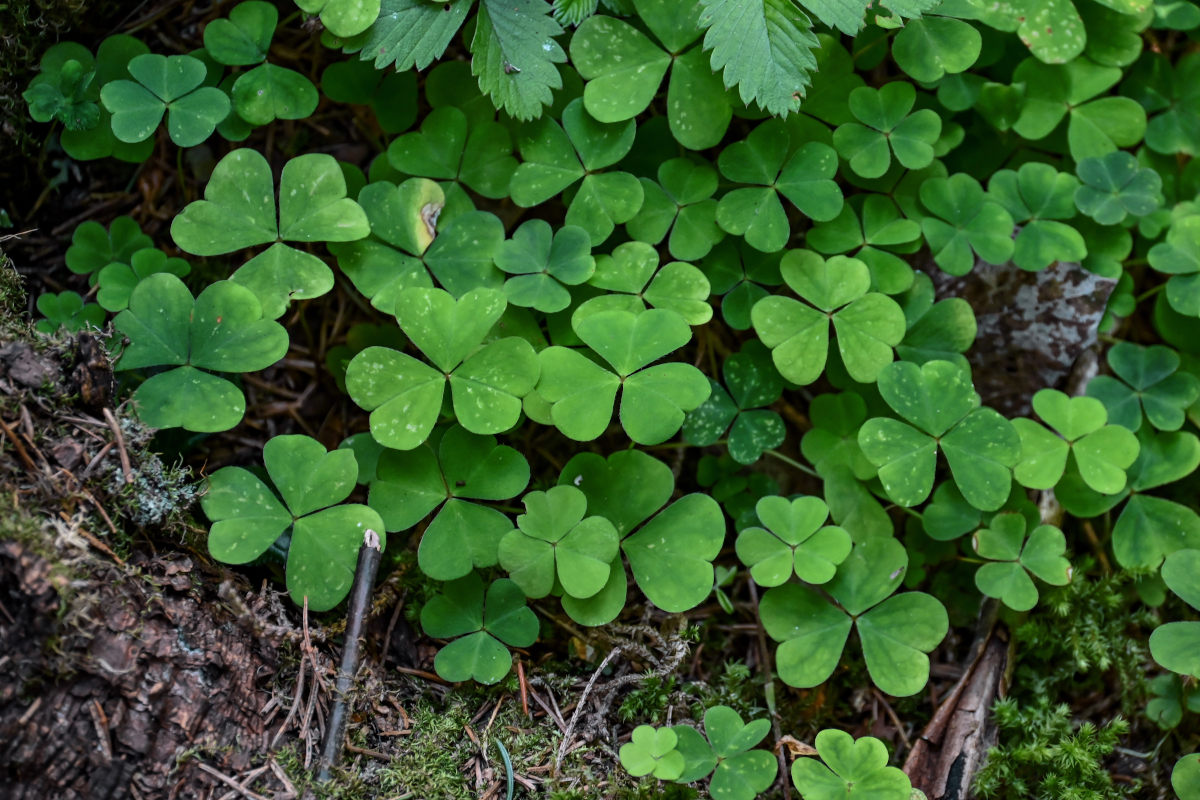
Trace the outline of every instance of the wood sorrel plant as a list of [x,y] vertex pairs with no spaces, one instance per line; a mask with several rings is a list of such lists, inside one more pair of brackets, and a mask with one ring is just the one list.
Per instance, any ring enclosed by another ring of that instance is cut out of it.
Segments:
[[[1176,614],[1149,637],[1157,669],[1199,679],[1200,513],[1180,486],[1200,467],[1200,182],[1192,158],[1200,148],[1196,9],[1165,1],[797,0],[296,0],[323,24],[322,42],[350,57],[327,68],[320,85],[329,100],[371,106],[389,139],[366,170],[322,153],[293,153],[276,168],[247,140],[257,127],[311,115],[321,95],[309,78],[271,62],[276,5],[247,0],[207,26],[200,51],[157,55],[128,35],[107,38],[94,53],[72,42],[52,47],[25,95],[33,119],[57,123],[69,157],[144,160],[155,146],[209,145],[220,154],[202,195],[176,215],[162,251],[129,219],[79,225],[66,263],[99,287],[99,307],[70,292],[39,298],[43,330],[97,324],[106,308],[126,341],[116,352],[137,413],[149,425],[215,433],[241,424],[246,404],[235,375],[269,367],[289,351],[288,309],[345,283],[385,327],[349,340],[329,365],[361,414],[361,431],[330,452],[309,437],[275,436],[263,451],[268,483],[239,466],[213,472],[204,504],[214,558],[244,564],[275,545],[287,552],[287,586],[295,601],[330,610],[346,597],[364,527],[395,547],[415,547],[419,569],[443,586],[420,611],[425,633],[448,641],[434,663],[444,678],[496,683],[510,671],[509,647],[531,647],[539,629],[527,599],[549,599],[579,626],[606,625],[640,601],[683,614],[710,599],[719,567],[724,607],[737,565],[766,590],[757,609],[784,684],[812,688],[860,658],[876,687],[898,697],[921,693],[949,624],[944,589],[967,563],[965,587],[1035,615],[1046,587],[1078,580],[1071,554],[1086,547],[1150,578],[1141,598]],[[946,278],[997,269],[1041,275],[1063,268],[1112,294],[1100,330],[1116,341],[1084,398],[1030,384],[1024,412],[1000,413],[977,392],[970,360],[979,317],[1005,312],[1020,331],[1054,313],[1016,294],[1006,310],[945,296]],[[715,706],[704,728],[639,729],[620,755],[630,769],[667,780],[710,780],[713,796],[751,798],[776,778],[775,762],[754,748],[767,728]],[[804,796],[907,797],[911,787],[876,740],[825,731],[790,775]],[[579,444],[561,469],[521,445],[538,426]],[[1179,761],[1172,780],[1182,797],[1200,782],[1195,754]],[[175,252],[206,259],[223,280],[195,281]],[[785,492],[763,473],[764,457],[784,461],[796,471]],[[1033,493],[1052,493],[1067,515],[1042,520]],[[668,465],[655,454],[690,445],[707,451]],[[921,542],[950,543],[950,559],[925,551]],[[358,483],[366,486],[366,504],[345,503]]]

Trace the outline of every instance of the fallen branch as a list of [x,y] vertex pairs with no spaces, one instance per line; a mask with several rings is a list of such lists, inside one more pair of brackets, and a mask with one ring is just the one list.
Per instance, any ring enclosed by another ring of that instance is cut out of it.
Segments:
[[360,640],[370,604],[370,598],[381,555],[380,541],[377,532],[367,528],[359,553],[354,584],[349,603],[343,654],[337,677],[334,694],[334,700],[325,734],[319,764],[318,781],[325,782],[331,778],[331,770],[337,763],[341,754],[349,706],[348,695],[358,670],[360,655]]

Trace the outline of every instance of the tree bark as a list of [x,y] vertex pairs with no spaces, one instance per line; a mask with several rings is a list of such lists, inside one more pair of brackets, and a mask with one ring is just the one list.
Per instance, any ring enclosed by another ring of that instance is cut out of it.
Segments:
[[177,554],[137,557],[127,566],[79,558],[66,569],[16,541],[0,542],[0,786],[0,798],[7,800],[105,800],[119,798],[198,798],[211,796],[220,782],[199,768],[199,760],[222,772],[236,774],[246,769],[256,754],[265,751],[267,686],[277,664],[275,644],[239,626],[218,600],[215,580],[197,573],[190,558]]

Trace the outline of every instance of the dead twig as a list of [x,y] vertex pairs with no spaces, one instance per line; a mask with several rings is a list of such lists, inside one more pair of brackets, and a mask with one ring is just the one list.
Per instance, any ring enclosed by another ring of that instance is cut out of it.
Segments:
[[198,767],[203,771],[230,787],[243,797],[249,800],[267,800],[269,799],[248,789],[234,779],[209,766],[203,762],[197,762]]
[[126,485],[134,481],[131,465],[123,434],[118,421],[110,408],[106,407],[102,410],[104,417],[113,433],[117,448]]

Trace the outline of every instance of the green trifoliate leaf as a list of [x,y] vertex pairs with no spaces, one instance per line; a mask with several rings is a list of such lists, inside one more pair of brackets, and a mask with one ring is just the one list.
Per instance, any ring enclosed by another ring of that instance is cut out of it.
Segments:
[[701,266],[709,280],[714,294],[723,296],[721,305],[723,318],[734,330],[748,330],[752,324],[750,317],[753,304],[769,294],[764,286],[777,286],[784,282],[778,269],[783,253],[763,254],[743,242],[727,239],[716,246]]
[[815,741],[817,751],[824,764],[813,758],[800,758],[793,762],[791,773],[793,783],[807,800],[843,800],[847,798],[877,798],[881,800],[909,800],[912,790],[908,776],[898,768],[887,766],[888,754],[883,742],[870,736],[855,740],[847,733],[826,728],[817,734]]
[[715,383],[712,395],[685,420],[684,435],[692,444],[705,445],[714,443],[729,431],[727,445],[731,456],[741,464],[755,463],[765,450],[778,446],[784,440],[785,426],[781,417],[775,411],[753,410],[779,400],[784,385],[770,361],[769,353],[759,342],[751,341],[742,350],[730,356],[723,365],[723,374],[729,393]]
[[789,136],[786,126],[778,120],[769,120],[756,128],[746,140],[730,145],[723,150],[717,164],[725,178],[756,187],[735,189],[723,196],[717,208],[717,222],[727,232],[745,236],[747,243],[764,252],[775,252],[786,244],[790,234],[785,212],[777,193],[782,193],[800,210],[814,219],[831,220],[841,211],[843,201],[841,191],[832,179],[836,173],[837,163],[835,151],[820,142],[808,142],[789,156]]
[[1088,383],[1087,394],[1103,403],[1112,423],[1136,432],[1140,429],[1144,415],[1154,428],[1167,431],[1178,430],[1185,420],[1184,410],[1200,397],[1200,382],[1190,373],[1179,371],[1180,359],[1176,352],[1162,345],[1145,347],[1126,342],[1118,342],[1107,352],[1108,363],[1117,377],[1099,376]]
[[960,73],[969,68],[978,59],[982,44],[982,37],[972,25],[961,20],[945,17],[931,16],[914,20],[903,27],[892,42],[892,54],[898,66],[915,81],[928,82],[939,80],[948,73]]
[[604,588],[609,579],[613,560],[618,555],[619,537],[611,522],[600,516],[585,517],[587,498],[579,489],[569,485],[560,485],[543,492],[531,492],[523,498],[527,513],[517,517],[518,530],[511,531],[500,541],[499,562],[529,598],[546,597],[558,582],[569,596],[583,599],[592,597]]
[[478,77],[480,89],[492,98],[493,103],[517,119],[528,120],[542,115],[542,107],[551,103],[551,90],[561,88],[562,80],[555,64],[566,61],[566,53],[554,38],[562,33],[562,27],[550,16],[551,6],[543,0],[482,0],[476,20],[476,29],[472,44],[472,72]]
[[886,294],[897,294],[910,289],[914,278],[914,269],[896,252],[910,252],[921,237],[921,226],[916,221],[904,218],[896,204],[889,196],[875,194],[859,194],[844,205],[841,213],[833,221],[815,226],[806,234],[806,243],[819,252],[827,254],[850,253],[867,264],[871,271],[872,288]]
[[791,0],[701,0],[703,7],[699,24],[705,28],[704,49],[711,50],[710,64],[713,70],[722,70],[725,87],[737,86],[743,103],[753,102],[772,115],[784,115],[799,108],[804,92],[817,65],[813,52],[819,45],[808,18]]
[[1070,581],[1071,569],[1068,561],[1063,556],[1066,545],[1061,531],[1053,526],[1043,525],[1035,528],[1026,541],[1026,520],[1020,513],[1003,513],[995,516],[988,527],[980,530],[973,537],[972,544],[977,554],[989,562],[978,569],[975,576],[976,586],[987,596],[998,598],[1007,606],[1016,611],[1028,611],[1038,603],[1038,591],[1028,572],[1053,585],[1064,585]]
[[814,584],[825,583],[833,577],[837,567],[851,551],[852,543],[849,535],[844,529],[825,524],[828,518],[828,507],[817,497],[803,497],[790,501],[776,496],[761,498],[756,507],[757,516],[766,528],[752,527],[741,531],[736,542],[738,556],[750,569],[752,576],[759,585],[770,587],[781,585],[794,573],[803,581]]
[[578,285],[588,280],[595,270],[595,260],[591,254],[591,243],[587,231],[567,224],[552,235],[550,224],[542,220],[531,220],[522,224],[513,234],[512,238],[501,246],[495,256],[496,266],[513,276],[505,284],[505,291],[510,303],[551,313],[565,309],[571,302],[570,292],[564,286]]
[[1200,317],[1200,215],[1189,215],[1172,222],[1165,241],[1152,246],[1148,255],[1150,266],[1156,270],[1171,275],[1167,283],[1166,298],[1172,309],[1189,317]]
[[666,464],[639,450],[627,450],[614,453],[606,459],[594,453],[581,453],[570,460],[563,469],[558,483],[572,485],[582,490],[588,499],[588,512],[610,520],[623,538],[667,503],[674,489],[674,476]]
[[715,755],[716,767],[709,785],[709,795],[722,800],[752,800],[772,785],[777,773],[777,761],[768,751],[751,749],[766,736],[770,728],[769,720],[762,719],[744,724],[739,714],[728,706],[719,705],[708,709],[704,716],[704,727],[709,740],[710,757],[692,758],[707,767]]
[[131,254],[129,263],[114,262],[100,270],[97,276],[98,293],[97,300],[104,309],[115,313],[123,310],[127,307],[131,293],[141,281],[153,274],[168,273],[182,278],[190,272],[190,266],[185,260],[178,258],[169,258],[162,251],[152,248],[147,248]]
[[931,279],[923,273],[917,273],[913,285],[902,299],[908,329],[901,344],[897,347],[897,354],[904,360],[920,364],[933,360],[944,360],[966,366],[966,359],[962,356],[974,343],[977,332],[975,316],[969,303],[961,298],[953,297],[933,303],[934,292]]
[[1075,202],[1080,211],[1102,225],[1117,225],[1129,216],[1142,217],[1158,209],[1162,182],[1158,173],[1150,169],[1139,169],[1135,156],[1123,151],[1114,151],[1102,157],[1086,158],[1077,165],[1077,173],[1082,183],[1075,191]]
[[725,537],[725,518],[718,503],[706,494],[689,494],[669,506],[622,543],[621,547],[629,561],[635,579],[649,600],[664,611],[678,614],[702,603],[712,591],[714,576],[712,562],[719,553]]
[[72,243],[65,256],[67,266],[73,273],[89,275],[89,282],[94,283],[96,279],[95,273],[112,263],[131,264],[133,254],[141,250],[153,247],[153,243],[132,217],[120,216],[112,221],[108,230],[98,222],[88,220],[76,227],[72,235]]
[[[172,221],[172,236],[181,249],[196,255],[218,255],[269,242],[351,241],[365,237],[371,228],[362,207],[346,196],[345,178],[335,159],[325,154],[309,154],[292,159],[282,168],[277,219],[272,172],[264,157],[254,150],[238,149],[219,161],[205,190],[205,199],[192,202]],[[290,300],[320,296],[333,287],[333,273],[316,257],[280,243],[239,268],[232,279],[255,291],[269,317],[281,316]]]
[[166,56],[148,54],[135,57],[128,63],[128,71],[135,81],[117,80],[107,83],[101,90],[101,100],[112,115],[111,125],[114,135],[123,142],[134,143],[148,139],[157,128],[165,112],[168,118],[168,132],[173,142],[183,147],[195,146],[207,139],[230,112],[230,100],[220,89],[203,85],[207,70],[203,62],[190,56]]
[[447,584],[442,593],[433,597],[422,607],[421,624],[426,634],[438,638],[462,637],[442,648],[435,659],[435,670],[446,680],[454,682],[470,679],[487,684],[495,684],[511,670],[511,655],[505,646],[526,647],[536,642],[538,631],[537,617],[526,607],[524,596],[516,585],[508,579],[499,579],[489,586],[485,595],[482,581],[476,572]]
[[755,304],[751,316],[755,329],[763,343],[770,347],[775,365],[786,379],[799,384],[812,383],[823,371],[829,344],[830,323],[837,334],[839,351],[849,374],[859,382],[871,382],[894,357],[893,349],[903,338],[905,326],[903,312],[894,301],[879,293],[869,292],[870,274],[866,265],[857,259],[835,256],[827,260],[810,251],[788,251],[781,263],[781,271],[790,288],[817,308],[786,297],[776,296],[764,298]]
[[227,18],[220,18],[209,23],[205,28],[203,36],[205,49],[214,60],[221,64],[232,66],[249,66],[265,61],[278,20],[278,12],[275,6],[262,0],[245,0],[230,10]]
[[1022,269],[1041,270],[1056,261],[1080,261],[1087,256],[1087,246],[1078,230],[1059,220],[1069,220],[1076,215],[1074,193],[1079,184],[1073,175],[1058,172],[1048,164],[1031,162],[1023,165],[1018,171],[1004,170],[993,175],[989,184],[989,195],[1006,209],[1021,229],[1014,243],[1013,262]]
[[51,334],[64,327],[69,332],[74,333],[88,326],[99,328],[103,327],[105,318],[105,309],[97,304],[91,303],[85,304],[81,295],[70,290],[59,293],[44,293],[39,296],[36,303],[37,310],[45,317],[36,323],[35,328],[42,333]]
[[629,119],[644,111],[655,95],[672,61],[671,56],[656,46],[653,41],[625,22],[606,16],[592,16],[580,25],[571,40],[571,60],[586,81],[583,98],[585,107],[596,120],[612,123]]
[[293,70],[265,63],[240,75],[232,85],[231,93],[236,114],[247,123],[255,126],[266,125],[277,119],[293,120],[306,118],[314,112],[319,100],[317,89],[307,77]]
[[963,173],[957,173],[948,178],[934,177],[921,183],[920,200],[932,214],[921,219],[921,227],[933,253],[934,261],[945,271],[953,275],[964,275],[973,268],[976,256],[991,264],[1003,264],[1013,256],[1012,217],[1002,205],[989,199],[975,179]]
[[932,488],[937,450],[940,445],[956,482],[969,502],[983,510],[997,510],[1008,497],[1011,480],[1010,470],[1021,457],[1020,439],[1014,426],[992,409],[981,408],[967,372],[957,365],[936,359],[919,367],[906,361],[887,365],[879,376],[879,389],[886,402],[914,427],[885,417],[868,420],[859,431],[859,443],[866,457],[879,468],[879,476],[890,498],[907,507],[923,501]]
[[337,505],[347,498],[355,486],[358,467],[350,450],[327,451],[318,441],[306,436],[290,435],[273,437],[264,447],[263,458],[266,470],[287,507],[280,505],[268,488],[248,471],[235,467],[223,468],[210,477],[210,488],[201,505],[213,523],[208,545],[214,557],[228,563],[245,563],[261,555],[288,526],[292,527],[286,571],[289,594],[299,606],[306,597],[310,608],[324,612],[343,600],[352,585],[359,550],[365,541],[383,549],[386,545],[382,521],[374,510],[358,504]]
[[669,728],[656,729],[648,725],[641,725],[633,730],[631,741],[621,746],[619,756],[622,766],[634,777],[650,775],[660,780],[674,780],[682,775],[685,762],[683,756],[676,747],[678,739],[675,731]]
[[672,256],[685,261],[702,259],[725,235],[716,223],[717,201],[711,198],[718,186],[717,173],[710,165],[687,158],[676,158],[663,162],[659,167],[657,184],[645,178],[641,179],[644,191],[644,203],[637,215],[625,225],[632,239],[656,245],[670,234],[667,245]]
[[1168,588],[1192,607],[1200,611],[1200,550],[1189,549],[1176,551],[1166,558],[1161,569],[1162,577]]
[[444,290],[411,288],[398,293],[395,313],[405,334],[439,369],[434,369],[413,357],[382,347],[370,347],[356,355],[347,368],[347,388],[355,402],[371,412],[372,433],[380,444],[402,450],[413,449],[427,438],[440,413],[446,382],[450,385],[455,412],[461,425],[473,433],[492,434],[513,426],[521,414],[521,399],[533,389],[539,374],[536,353],[528,342],[515,336],[497,340],[479,348],[480,343],[507,305],[500,291],[483,289],[470,291],[457,300]]
[[1108,424],[1108,414],[1103,404],[1093,397],[1069,397],[1057,390],[1043,389],[1034,396],[1033,407],[1040,417],[1060,434],[1061,439],[1030,420],[1014,420],[1022,440],[1022,459],[1013,472],[1022,485],[1037,489],[1050,489],[1057,483],[1066,469],[1068,456],[1073,453],[1075,463],[1084,482],[1094,490],[1106,494],[1115,494],[1125,487],[1126,480],[1125,471],[1137,458],[1139,448],[1137,440],[1126,428]]
[[624,310],[601,311],[574,322],[576,334],[616,371],[615,375],[572,349],[551,346],[539,354],[543,375],[536,391],[552,405],[551,414],[555,425],[567,436],[583,441],[595,438],[607,427],[618,388],[622,389],[620,421],[632,440],[642,444],[661,443],[678,431],[686,413],[700,405],[712,391],[707,380],[697,368],[677,362],[645,367],[687,343],[692,335],[686,321],[675,312],[655,308],[639,314]]
[[941,134],[941,118],[929,108],[910,113],[917,98],[912,84],[896,80],[880,88],[860,87],[850,93],[850,109],[858,122],[843,124],[834,131],[833,142],[840,155],[849,161],[852,171],[865,178],[879,178],[889,169],[893,152],[900,164],[910,169],[920,169],[929,165],[934,159],[933,145]]
[[[1155,152],[1170,155],[1181,153],[1194,156],[1200,152],[1200,56],[1194,53],[1184,54],[1173,68],[1167,58],[1160,54],[1148,51],[1144,53],[1127,75],[1122,91],[1140,104],[1151,117],[1145,131],[1145,144]],[[1195,6],[1188,6],[1194,11],[1200,12]]]
[[1120,68],[1101,66],[1087,58],[1078,58],[1060,66],[1044,64],[1032,59],[1022,62],[1014,72],[1014,83],[1025,83],[1025,99],[1013,128],[1020,136],[1037,141],[1050,134],[1064,118],[1069,118],[1067,133],[1070,155],[1078,161],[1088,157],[1101,156],[1116,149],[1136,145],[1146,131],[1145,110],[1128,97],[1099,97],[1121,78]]
[[701,325],[711,320],[712,310],[707,301],[710,290],[709,281],[698,268],[684,262],[671,262],[658,269],[659,257],[654,248],[642,242],[627,242],[615,247],[611,255],[602,255],[596,258],[596,270],[589,280],[590,285],[609,292],[581,303],[572,315],[572,325],[596,312],[611,310],[631,310],[637,312],[649,306],[675,312],[691,325]]
[[[67,130],[80,131],[90,131],[98,126],[101,118],[100,110],[97,105],[93,88],[96,71],[91,53],[76,45],[69,51],[61,51],[62,58],[58,58],[49,52],[43,57],[41,73],[32,80],[28,88],[22,95],[28,105],[30,115],[36,122],[49,122],[54,119],[61,121]],[[68,52],[77,58],[65,57]]]
[[[1200,659],[1197,654],[1200,643],[1200,622],[1171,622],[1157,628],[1150,637],[1150,647],[1153,657],[1159,664],[1176,673],[1200,677]],[[1178,596],[1194,608],[1200,608],[1200,585],[1197,580],[1198,570],[1200,566],[1200,549],[1183,549],[1170,554],[1162,564],[1162,577],[1167,586]]]
[[442,180],[457,180],[485,197],[497,199],[507,196],[510,179],[518,164],[512,154],[512,143],[507,128],[491,120],[469,124],[466,114],[455,106],[445,106],[432,111],[423,121],[419,132],[407,133],[393,141],[388,148],[388,162],[402,173]]
[[163,366],[178,367],[152,376],[132,395],[141,419],[153,427],[183,427],[188,430],[207,432],[226,430],[240,422],[246,405],[240,390],[229,381],[202,371],[247,372],[263,369],[279,360],[287,352],[288,336],[282,326],[263,318],[261,305],[250,291],[230,281],[213,282],[195,300],[179,278],[169,273],[157,273],[140,282],[130,295],[128,308],[117,315],[113,325],[131,340],[115,367],[118,371]]

